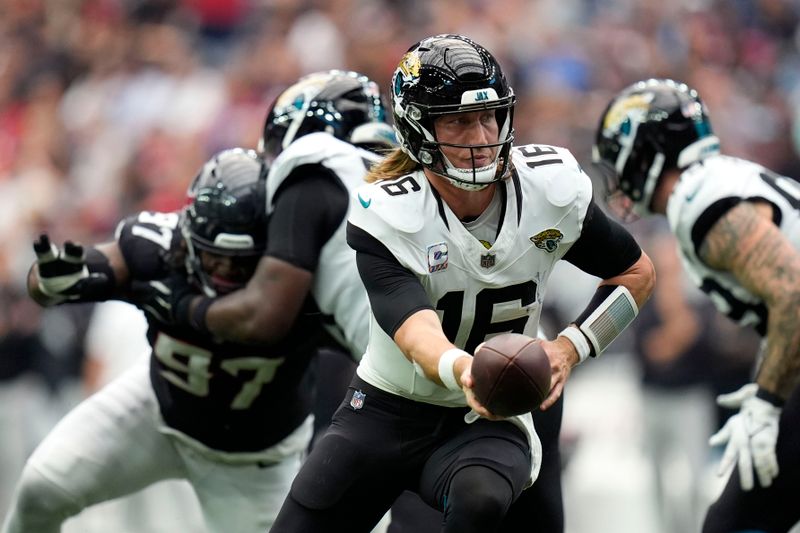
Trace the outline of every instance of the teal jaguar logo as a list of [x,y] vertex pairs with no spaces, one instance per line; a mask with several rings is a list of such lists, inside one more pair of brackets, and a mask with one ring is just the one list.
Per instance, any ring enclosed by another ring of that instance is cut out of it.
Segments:
[[557,248],[563,237],[563,233],[559,230],[555,228],[551,228],[540,232],[529,238],[530,240],[537,248],[542,249],[549,253],[553,253]]

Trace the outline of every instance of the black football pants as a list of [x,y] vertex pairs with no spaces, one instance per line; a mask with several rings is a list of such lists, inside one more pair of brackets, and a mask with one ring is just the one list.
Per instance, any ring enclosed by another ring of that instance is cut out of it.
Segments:
[[[465,408],[446,408],[407,399],[376,389],[356,376],[329,429],[316,445],[299,473],[271,531],[275,533],[302,532],[369,532],[405,489],[419,493],[426,503],[444,512],[443,532],[487,533],[496,529],[513,501],[518,497],[530,475],[530,448],[524,432],[511,422],[493,422],[482,419],[472,424],[464,423]],[[363,403],[353,401],[354,391],[364,392]]]
[[[556,404],[546,411],[533,411],[534,424],[541,441],[543,453],[541,469],[537,480],[533,486],[525,490],[512,505],[498,530],[500,532],[510,532],[523,531],[527,533],[564,533],[564,516],[561,479],[562,463],[559,445],[559,439],[563,410],[563,393]],[[443,518],[443,514],[428,506],[415,493],[405,492],[392,507],[391,522],[388,529],[388,533],[436,533],[440,531]]]

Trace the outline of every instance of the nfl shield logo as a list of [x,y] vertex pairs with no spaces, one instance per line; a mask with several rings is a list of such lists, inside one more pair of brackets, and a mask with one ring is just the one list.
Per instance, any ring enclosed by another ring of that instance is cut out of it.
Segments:
[[480,260],[480,266],[483,268],[492,268],[495,264],[496,254],[487,254],[485,255],[481,255]]
[[359,410],[363,407],[364,401],[366,394],[359,390],[354,391],[354,392],[350,402],[350,406],[355,410]]

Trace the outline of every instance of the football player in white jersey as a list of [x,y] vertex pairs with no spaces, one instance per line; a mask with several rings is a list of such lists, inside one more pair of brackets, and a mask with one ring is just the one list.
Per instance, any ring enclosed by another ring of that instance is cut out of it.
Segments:
[[220,297],[190,294],[176,286],[167,299],[172,309],[181,309],[169,318],[175,323],[185,324],[227,340],[271,345],[282,341],[307,301],[317,308],[332,338],[358,361],[366,349],[368,332],[364,325],[368,304],[355,267],[354,252],[345,244],[346,217],[349,206],[348,190],[362,183],[367,169],[380,160],[373,148],[391,146],[395,135],[385,120],[385,111],[377,85],[365,76],[354,72],[333,70],[308,74],[278,96],[268,114],[258,152],[271,166],[266,182],[266,210],[269,220],[268,246],[246,288]]
[[[268,245],[254,275],[245,288],[220,297],[198,296],[182,287],[182,280],[174,278],[161,280],[170,291],[162,301],[181,312],[171,314],[170,320],[231,341],[269,345],[280,341],[306,301],[317,308],[336,348],[341,347],[358,362],[366,350],[369,324],[368,300],[356,267],[355,252],[346,244],[346,217],[349,207],[349,192],[362,185],[368,169],[381,160],[380,151],[396,146],[393,128],[386,123],[386,114],[377,85],[362,74],[337,69],[305,75],[277,97],[267,115],[259,152],[271,165],[266,182],[267,212],[269,216]],[[316,393],[337,398],[337,406],[352,375],[354,365],[329,364],[326,360],[323,367],[328,374],[317,376]],[[414,530],[430,516],[416,499],[404,507],[414,506],[415,512],[404,513],[405,518],[414,517]],[[329,421],[329,417],[315,420],[315,427],[322,431]]]
[[[185,326],[166,324],[160,314],[164,309],[140,303],[147,319],[151,356],[75,408],[48,435],[29,459],[17,488],[14,504],[2,528],[3,533],[56,533],[64,521],[89,506],[132,493],[163,479],[186,478],[197,494],[209,532],[263,532],[271,524],[306,451],[312,432],[311,404],[302,379],[316,348],[315,333],[321,330],[319,321],[310,314],[295,322],[285,344],[269,348],[224,341]],[[45,235],[34,244],[37,256],[27,281],[31,296],[43,305],[114,299],[138,302],[137,291],[151,291],[150,281],[178,275],[208,293],[224,293],[245,285],[266,246],[267,226],[263,208],[266,166],[253,150],[233,149],[216,154],[204,166],[188,190],[188,206],[178,213],[142,212],[121,221],[114,241],[86,248],[69,243],[58,249]]]
[[785,532],[800,519],[800,509],[795,502],[800,489],[800,401],[796,386],[800,375],[800,328],[797,323],[800,299],[800,187],[795,181],[778,175],[756,163],[720,154],[720,140],[713,134],[706,108],[696,91],[684,84],[669,79],[649,79],[632,84],[611,100],[598,126],[592,158],[606,177],[612,202],[631,214],[665,214],[678,241],[683,263],[694,282],[709,295],[719,311],[744,326],[754,326],[765,339],[754,383],[718,398],[720,405],[739,410],[711,440],[712,445],[726,445],[720,468],[720,474],[736,466],[722,495],[706,514],[704,533],[742,531]]
[[402,59],[393,77],[392,102],[396,132],[402,145],[368,174],[367,183],[352,195],[347,242],[355,249],[359,273],[370,297],[370,341],[345,400],[299,473],[273,527],[272,532],[368,531],[403,490],[413,490],[444,514],[441,532],[560,531],[563,526],[557,465],[544,482],[540,496],[554,483],[558,498],[554,509],[543,497],[524,501],[515,519],[503,521],[510,506],[535,479],[542,464],[542,449],[529,414],[500,421],[472,395],[471,354],[479,343],[495,333],[516,332],[535,336],[548,276],[557,260],[564,258],[604,280],[586,311],[553,342],[542,341],[553,367],[552,391],[542,405],[543,410],[555,406],[572,367],[591,355],[599,355],[632,320],[653,289],[654,275],[651,263],[625,229],[609,221],[593,203],[590,181],[567,150],[539,144],[512,149],[514,96],[495,58],[483,47],[460,35],[440,35],[416,43]]

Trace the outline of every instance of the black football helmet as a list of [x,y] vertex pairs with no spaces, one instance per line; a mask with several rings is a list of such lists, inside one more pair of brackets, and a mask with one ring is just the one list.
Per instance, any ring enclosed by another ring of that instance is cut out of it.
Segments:
[[[189,187],[187,194],[187,204],[181,215],[180,226],[187,250],[185,263],[188,272],[208,296],[213,296],[230,292],[244,285],[252,274],[256,263],[266,248],[267,232],[265,193],[266,163],[252,150],[235,148],[219,152],[206,162]],[[236,275],[231,279],[219,279],[204,270],[200,250],[220,256],[232,257]]]
[[[505,177],[509,162],[509,154],[513,140],[513,111],[516,99],[497,61],[485,48],[461,35],[438,35],[423,40],[412,46],[402,58],[392,78],[392,108],[397,139],[403,149],[412,159],[461,188],[469,190],[479,190]],[[487,109],[495,110],[499,133],[498,142],[486,145],[461,145],[440,143],[436,138],[433,121],[439,116]],[[461,148],[498,147],[496,158],[487,166],[469,169],[455,168],[440,150],[440,145]]]
[[649,214],[654,191],[662,174],[669,169],[682,169],[703,158],[719,153],[719,139],[713,134],[706,108],[695,90],[682,83],[668,79],[650,79],[634,83],[623,90],[610,102],[600,120],[593,149],[593,160],[606,182],[609,205],[624,219]]
[[370,148],[379,147],[393,148],[396,144],[392,128],[386,121],[387,116],[377,84],[364,75],[352,71],[331,70],[308,74],[277,96],[268,113],[259,145],[259,152],[268,161],[273,161],[277,155],[299,137],[315,132],[327,132],[341,140]]

